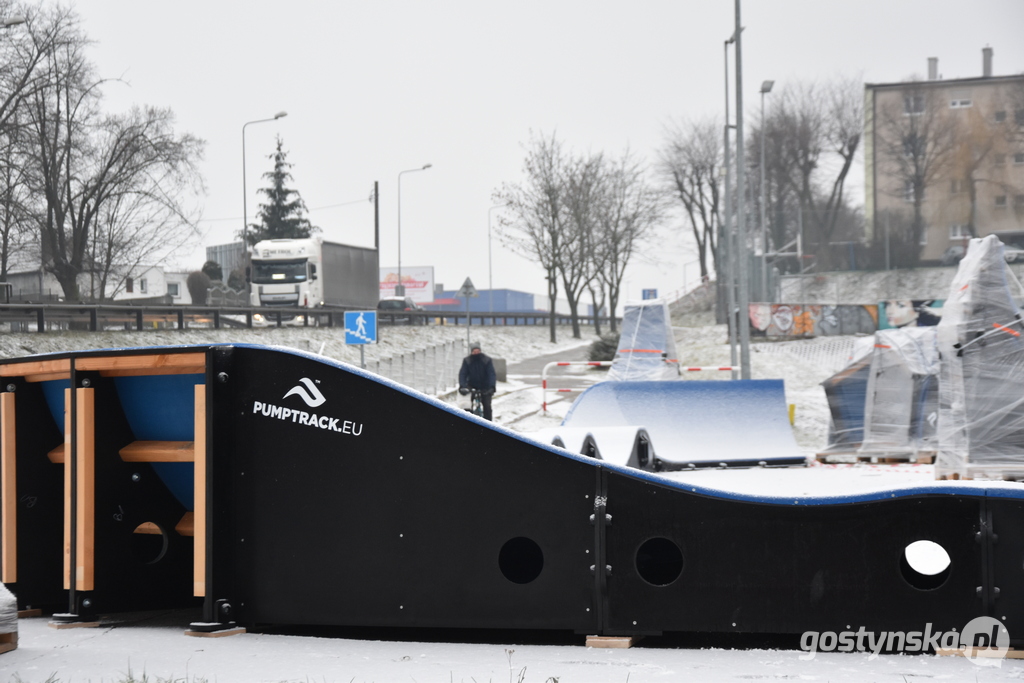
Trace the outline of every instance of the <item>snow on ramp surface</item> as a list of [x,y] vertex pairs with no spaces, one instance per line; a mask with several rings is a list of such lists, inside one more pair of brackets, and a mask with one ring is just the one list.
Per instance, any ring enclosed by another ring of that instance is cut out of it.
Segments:
[[804,460],[789,425],[783,380],[736,380],[732,381],[626,382],[605,382],[594,385],[582,393],[566,416],[562,425],[576,427],[644,426],[649,434],[655,456],[669,463],[708,463],[744,461]]

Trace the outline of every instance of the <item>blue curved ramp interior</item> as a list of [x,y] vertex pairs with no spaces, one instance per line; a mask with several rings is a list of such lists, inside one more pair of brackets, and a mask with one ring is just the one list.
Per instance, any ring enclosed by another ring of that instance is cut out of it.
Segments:
[[575,427],[643,426],[648,430],[656,457],[670,465],[677,465],[774,461],[802,461],[804,457],[795,441],[789,422],[783,380],[739,380],[735,381],[621,382],[604,382],[593,385],[580,395],[563,421],[563,425]]

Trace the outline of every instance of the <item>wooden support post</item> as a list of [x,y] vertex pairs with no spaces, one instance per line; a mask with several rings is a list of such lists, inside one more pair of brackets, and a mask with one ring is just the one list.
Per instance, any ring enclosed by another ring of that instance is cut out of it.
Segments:
[[63,585],[64,590],[70,590],[71,586],[72,560],[71,556],[72,536],[72,498],[73,486],[71,448],[73,437],[73,430],[71,418],[72,413],[71,408],[72,390],[69,388],[64,390],[64,445],[63,449],[64,477],[64,552]]
[[194,596],[203,598],[206,594],[206,550],[207,528],[206,481],[207,459],[206,418],[206,385],[196,385],[194,389],[195,404],[194,427],[194,507],[193,523],[194,565],[193,569],[194,579]]
[[0,580],[4,583],[15,583],[17,579],[17,514],[16,459],[15,396],[13,392],[0,393],[0,497],[2,504],[0,515],[0,540],[3,544],[0,548],[0,562],[2,562],[2,574]]
[[75,564],[76,590],[90,591],[94,589],[95,509],[95,390],[91,388],[76,388],[76,434],[77,475],[76,490],[77,495],[76,516],[76,560]]

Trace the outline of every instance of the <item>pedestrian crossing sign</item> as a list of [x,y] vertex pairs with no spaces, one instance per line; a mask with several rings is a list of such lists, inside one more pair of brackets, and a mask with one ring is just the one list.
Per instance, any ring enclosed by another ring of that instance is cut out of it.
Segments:
[[360,344],[377,343],[377,311],[348,311],[344,313],[345,343],[358,345]]

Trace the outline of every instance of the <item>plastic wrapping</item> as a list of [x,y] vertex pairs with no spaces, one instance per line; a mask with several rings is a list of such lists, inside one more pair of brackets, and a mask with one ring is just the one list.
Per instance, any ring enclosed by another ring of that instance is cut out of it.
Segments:
[[934,452],[937,446],[939,355],[936,341],[937,331],[935,327],[908,327],[896,329],[881,330],[875,334],[865,397],[863,442],[858,454],[882,457],[915,456],[922,452]]
[[18,629],[18,618],[17,601],[15,597],[7,588],[3,583],[0,583],[0,634],[17,633]]
[[970,240],[967,253],[960,263],[938,327],[938,345],[942,358],[936,476],[999,477],[1024,474],[1024,342],[1020,312],[1012,297],[1001,242],[994,236]]
[[874,336],[858,338],[846,367],[822,383],[830,409],[830,420],[828,442],[825,453],[848,453],[858,450],[863,440],[864,414],[867,386],[872,354],[874,349]]
[[608,381],[649,381],[678,379],[680,374],[678,359],[668,306],[662,299],[626,304],[624,311],[619,346],[608,374]]

